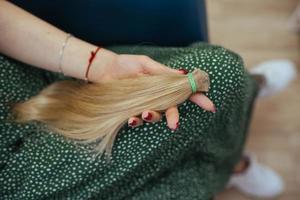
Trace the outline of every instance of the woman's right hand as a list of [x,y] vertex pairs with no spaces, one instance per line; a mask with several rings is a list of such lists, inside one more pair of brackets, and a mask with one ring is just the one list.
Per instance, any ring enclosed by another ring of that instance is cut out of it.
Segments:
[[[140,55],[116,54],[105,49],[101,49],[98,54],[95,62],[91,68],[89,79],[94,82],[103,82],[115,79],[127,77],[135,77],[141,75],[150,75],[170,73],[185,74],[188,72],[185,69],[177,70],[170,68],[148,57],[149,56]],[[156,111],[150,110],[146,110],[139,116],[132,116],[128,121],[129,126],[136,127],[142,125],[143,121],[150,122],[155,122],[159,121],[162,117],[162,113]],[[216,109],[212,101],[203,94],[199,93],[191,95],[190,100],[198,105],[205,110],[216,112]],[[167,121],[168,127],[173,130],[177,129],[179,125],[179,114],[177,106],[175,106],[167,109],[165,113]]]

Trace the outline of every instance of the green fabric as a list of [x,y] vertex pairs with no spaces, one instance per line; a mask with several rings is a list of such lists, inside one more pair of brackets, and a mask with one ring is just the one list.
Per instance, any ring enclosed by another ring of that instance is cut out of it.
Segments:
[[19,63],[4,56],[0,56],[0,148],[0,199],[150,199],[189,199],[206,200],[212,198],[215,193],[223,189],[234,165],[238,160],[241,154],[245,140],[253,102],[257,92],[257,85],[244,70],[243,63],[238,55],[221,47],[202,44],[195,44],[185,48],[168,48],[137,46],[119,47],[111,47],[112,50],[119,53],[144,54],[173,68],[182,68],[192,71],[196,68],[200,68],[210,74],[211,86],[208,96],[216,104],[217,110],[215,114],[205,111],[190,101],[185,102],[179,106],[180,118],[180,125],[178,131],[173,131],[167,128],[165,116],[159,123],[148,123],[136,128],[131,128],[126,125],[121,129],[113,150],[112,161],[108,164],[104,158],[93,159],[92,155],[79,147],[72,142],[52,133],[46,132],[36,127],[32,124],[23,125],[17,124],[9,120],[10,116],[9,107],[11,103],[25,100],[36,94],[43,88],[53,82],[64,78],[63,76]]

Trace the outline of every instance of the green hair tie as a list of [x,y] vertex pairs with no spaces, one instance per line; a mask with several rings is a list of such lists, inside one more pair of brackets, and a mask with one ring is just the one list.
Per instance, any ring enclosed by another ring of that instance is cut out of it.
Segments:
[[190,85],[191,85],[192,93],[194,93],[198,90],[197,89],[196,83],[193,77],[192,73],[188,73],[188,77]]

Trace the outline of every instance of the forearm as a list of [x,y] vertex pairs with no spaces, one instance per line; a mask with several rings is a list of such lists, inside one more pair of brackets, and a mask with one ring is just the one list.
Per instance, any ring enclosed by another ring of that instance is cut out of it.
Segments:
[[[90,52],[96,49],[96,46],[78,39],[74,37],[70,38],[61,57],[60,53],[62,46],[68,34],[38,18],[10,3],[6,1],[0,1],[0,52],[28,64],[48,70],[57,72],[60,71],[59,67],[60,61],[62,70],[65,74],[74,77],[83,79],[90,54]],[[107,60],[115,55],[114,53],[104,49],[102,49],[97,55],[97,60],[102,60],[103,62],[99,62],[97,67],[101,67],[102,63],[104,65]]]

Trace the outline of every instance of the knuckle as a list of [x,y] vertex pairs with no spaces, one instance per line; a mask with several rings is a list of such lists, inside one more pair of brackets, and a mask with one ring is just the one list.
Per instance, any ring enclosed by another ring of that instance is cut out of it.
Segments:
[[147,62],[150,60],[151,60],[149,56],[143,55],[141,55],[139,56],[142,61]]

